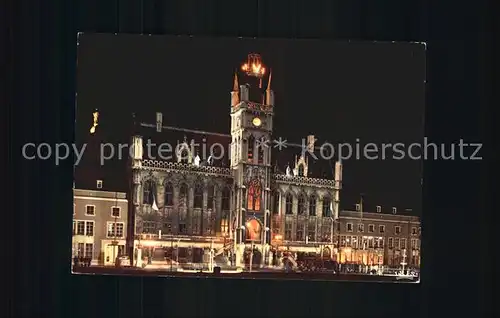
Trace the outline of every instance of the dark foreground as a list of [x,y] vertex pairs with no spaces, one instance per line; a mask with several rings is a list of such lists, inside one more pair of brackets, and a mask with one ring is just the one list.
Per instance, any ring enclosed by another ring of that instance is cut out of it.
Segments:
[[120,275],[168,277],[205,278],[251,279],[267,279],[290,280],[310,280],[333,281],[348,281],[371,282],[396,282],[400,283],[417,282],[417,278],[410,280],[398,280],[393,276],[366,275],[364,274],[339,274],[315,272],[315,273],[292,272],[288,273],[281,271],[246,272],[236,273],[228,273],[188,272],[173,272],[164,270],[123,267],[119,268],[99,266],[94,266],[90,267],[73,267],[73,274],[109,275]]

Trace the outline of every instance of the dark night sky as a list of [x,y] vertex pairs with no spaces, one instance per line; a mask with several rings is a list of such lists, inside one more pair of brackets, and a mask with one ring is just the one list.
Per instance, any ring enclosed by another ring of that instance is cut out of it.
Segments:
[[[272,84],[276,101],[274,125],[274,136],[297,142],[308,134],[315,134],[321,141],[354,143],[357,137],[364,143],[409,143],[422,141],[425,97],[425,50],[423,45],[407,43],[378,43],[271,40],[194,38],[165,36],[84,34],[79,39],[77,88],[77,143],[104,140],[108,142],[127,142],[129,137],[130,113],[137,112],[155,122],[155,112],[160,111],[164,113],[164,124],[224,133],[230,133],[229,106],[234,70],[240,66],[249,52],[261,53],[265,65],[272,69]],[[382,205],[385,211],[395,205],[400,211],[409,208],[420,214],[421,206],[421,162],[409,160],[351,160],[344,161],[344,188],[341,197],[341,208],[352,209],[362,192],[365,197],[365,210],[373,210],[375,205]],[[110,162],[103,167],[107,180],[121,180],[125,174],[124,162]],[[88,169],[91,145],[76,173],[77,187],[83,175],[93,178]],[[92,112],[96,107],[101,111],[99,133],[91,138],[88,133],[92,120]]]

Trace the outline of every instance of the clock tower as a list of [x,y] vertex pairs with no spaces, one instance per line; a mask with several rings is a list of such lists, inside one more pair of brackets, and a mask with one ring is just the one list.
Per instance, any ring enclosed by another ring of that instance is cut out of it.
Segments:
[[[271,72],[268,76],[264,65],[259,54],[249,54],[246,62],[242,65],[239,77],[237,71],[234,75],[234,82],[231,94],[231,154],[230,163],[234,178],[233,201],[233,219],[234,251],[237,265],[250,261],[244,258],[245,250],[250,250],[249,256],[254,266],[263,264],[268,255],[268,247],[270,242],[269,223],[270,204],[272,131],[274,104],[274,94],[271,88]],[[263,88],[263,81],[267,77],[267,87]]]

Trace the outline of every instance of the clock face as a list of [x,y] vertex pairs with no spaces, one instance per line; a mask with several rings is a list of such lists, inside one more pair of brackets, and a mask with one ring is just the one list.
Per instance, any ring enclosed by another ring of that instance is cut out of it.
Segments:
[[257,117],[256,117],[252,120],[252,124],[257,127],[260,127],[262,123],[261,119]]

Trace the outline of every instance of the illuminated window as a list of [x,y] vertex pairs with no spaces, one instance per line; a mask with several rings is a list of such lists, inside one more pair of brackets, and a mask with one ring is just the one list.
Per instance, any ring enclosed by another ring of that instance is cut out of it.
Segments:
[[260,182],[256,179],[254,179],[250,184],[248,189],[247,208],[249,210],[260,211],[261,207],[261,187]]
[[86,221],[85,226],[85,235],[88,236],[93,236],[94,234],[94,222],[92,221]]
[[247,151],[247,159],[249,163],[253,163],[254,153],[255,138],[251,135],[250,136],[248,139],[247,144],[248,153]]
[[76,228],[76,235],[85,235],[85,221],[77,221]]
[[306,205],[306,200],[304,195],[302,194],[300,194],[298,200],[298,213],[299,215],[303,215],[305,213]]
[[293,198],[291,194],[290,193],[286,195],[286,209],[285,213],[287,214],[291,214],[293,213],[292,208],[293,202]]
[[417,249],[417,239],[411,239],[411,248],[413,249]]
[[91,243],[86,243],[85,246],[85,250],[84,257],[91,258],[93,257],[93,244]]
[[201,184],[196,184],[194,192],[194,208],[202,208],[203,204],[203,188]]
[[78,235],[93,236],[94,234],[94,221],[83,221],[77,220],[73,222],[73,233],[74,235]]
[[84,251],[85,253],[85,243],[78,243],[77,246],[77,254],[79,257],[83,257],[85,256]]
[[167,183],[165,186],[165,196],[164,198],[166,207],[167,206],[173,206],[173,187],[171,183]]
[[124,235],[124,223],[118,222],[108,222],[107,227],[107,237],[110,238],[122,238]]

